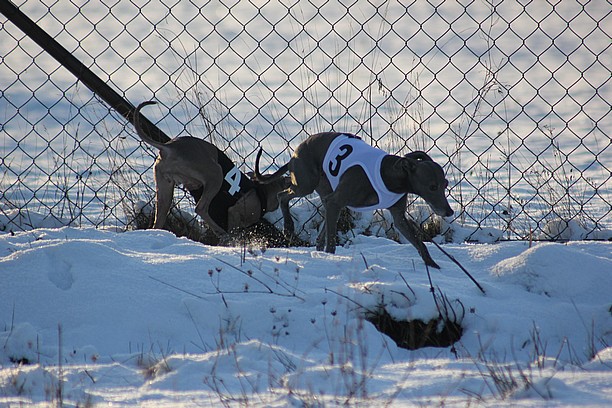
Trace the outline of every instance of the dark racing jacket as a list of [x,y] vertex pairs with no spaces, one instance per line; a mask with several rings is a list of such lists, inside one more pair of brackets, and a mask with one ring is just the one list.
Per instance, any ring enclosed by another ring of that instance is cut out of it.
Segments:
[[[223,182],[221,188],[210,204],[208,213],[213,220],[221,227],[227,231],[228,225],[228,209],[233,206],[246,194],[251,190],[255,190],[259,198],[261,206],[261,217],[265,212],[266,200],[257,185],[251,178],[240,171],[224,152],[217,148],[218,154],[218,162],[222,169],[223,175]],[[202,193],[202,188],[191,192],[197,203]]]

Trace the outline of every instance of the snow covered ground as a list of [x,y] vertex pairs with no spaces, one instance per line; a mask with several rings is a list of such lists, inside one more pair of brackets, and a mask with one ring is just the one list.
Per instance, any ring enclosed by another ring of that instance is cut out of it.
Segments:
[[484,296],[456,265],[430,244],[429,249],[442,269],[430,271],[437,295],[444,295],[464,333],[454,347],[402,349],[364,318],[382,307],[396,320],[429,320],[438,316],[423,263],[413,247],[380,237],[356,236],[332,255],[305,248],[275,249],[206,246],[157,230],[120,232],[68,227],[44,228],[0,236],[0,406],[40,405],[63,401],[66,405],[165,406],[329,406],[339,404],[374,406],[611,406],[612,394],[612,242],[449,244],[442,246],[466,267],[487,291]]
[[[170,136],[189,135],[207,138],[225,150],[244,172],[251,170],[258,149],[264,147],[263,166],[280,166],[306,134],[332,130],[354,133],[392,153],[423,149],[445,168],[450,183],[449,200],[457,210],[457,224],[504,229],[509,237],[527,237],[531,231],[539,232],[552,215],[578,221],[588,233],[611,227],[612,161],[610,106],[610,2],[605,0],[549,2],[486,1],[462,2],[341,1],[327,0],[285,2],[273,1],[190,2],[186,1],[109,2],[97,0],[65,2],[21,1],[19,7],[103,80],[134,104],[154,98],[159,104],[143,112]],[[67,71],[5,19],[0,31],[0,76],[5,82],[0,98],[0,189],[6,206],[70,218],[78,225],[125,225],[126,183],[139,201],[151,199],[153,152],[142,147],[131,126],[113,113]],[[215,123],[215,132],[208,136],[207,123]],[[200,120],[204,110],[209,121]]]

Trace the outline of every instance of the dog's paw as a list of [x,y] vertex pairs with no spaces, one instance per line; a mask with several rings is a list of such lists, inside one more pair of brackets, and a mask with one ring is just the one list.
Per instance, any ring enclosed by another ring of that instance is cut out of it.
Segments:
[[424,261],[427,266],[437,269],[440,269],[440,267],[434,260],[430,258],[431,259],[425,259]]

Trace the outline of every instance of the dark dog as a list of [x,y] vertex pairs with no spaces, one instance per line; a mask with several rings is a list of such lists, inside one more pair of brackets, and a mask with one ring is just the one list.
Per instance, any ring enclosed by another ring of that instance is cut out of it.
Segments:
[[433,260],[423,242],[421,230],[413,220],[406,219],[405,214],[408,193],[421,196],[438,216],[450,216],[454,214],[445,196],[445,190],[448,184],[442,168],[425,153],[419,151],[410,153],[403,157],[388,154],[366,144],[357,137],[350,134],[328,132],[313,135],[298,146],[289,162],[273,174],[264,176],[259,173],[259,161],[262,151],[258,152],[255,167],[255,179],[265,183],[274,182],[289,170],[291,179],[291,186],[277,194],[283,215],[285,234],[294,235],[294,224],[289,211],[289,202],[292,198],[305,196],[316,190],[320,196],[325,210],[325,224],[317,239],[317,248],[334,254],[336,245],[336,228],[340,210],[345,206],[360,211],[387,208],[392,216],[396,227],[416,248],[426,264],[436,268],[440,268]]
[[177,137],[165,143],[158,142],[144,131],[139,120],[141,108],[156,102],[148,101],[140,104],[135,111],[135,129],[142,140],[160,150],[154,166],[154,172],[156,188],[156,212],[153,228],[163,228],[172,203],[174,189],[175,185],[180,184],[190,191],[196,201],[196,212],[218,236],[223,236],[234,229],[247,227],[257,223],[267,211],[274,211],[278,206],[277,194],[288,186],[286,180],[278,179],[274,182],[266,185],[252,180],[240,171],[224,153],[212,144],[196,137]]

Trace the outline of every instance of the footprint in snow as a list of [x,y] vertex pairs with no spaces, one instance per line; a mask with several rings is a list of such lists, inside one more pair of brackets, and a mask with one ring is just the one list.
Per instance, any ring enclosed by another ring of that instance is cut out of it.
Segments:
[[72,267],[69,263],[63,260],[58,261],[60,262],[55,262],[51,263],[51,268],[48,273],[48,277],[51,282],[58,288],[64,290],[69,290],[72,286],[74,282],[74,277],[71,271]]

